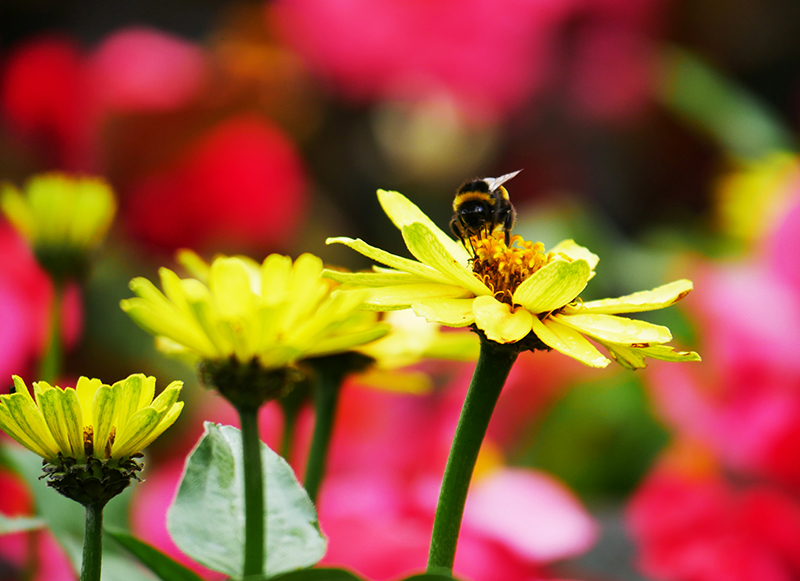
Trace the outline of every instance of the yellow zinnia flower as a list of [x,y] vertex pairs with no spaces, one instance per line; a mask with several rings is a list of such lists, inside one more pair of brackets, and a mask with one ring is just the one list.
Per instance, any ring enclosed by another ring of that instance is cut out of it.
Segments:
[[179,258],[196,277],[181,279],[170,269],[160,268],[162,292],[144,277],[131,280],[130,287],[137,297],[121,301],[121,306],[139,326],[156,336],[158,347],[165,351],[202,360],[220,361],[233,358],[243,364],[256,360],[263,369],[274,369],[291,365],[301,358],[319,357],[347,351],[383,336],[388,332],[388,325],[377,321],[375,314],[361,309],[362,294],[331,294],[332,282],[321,277],[323,265],[319,257],[304,253],[293,263],[289,257],[272,254],[260,264],[246,257],[217,257],[209,266],[193,253],[183,252]]
[[30,394],[23,380],[17,376],[13,377],[15,393],[0,395],[0,427],[13,439],[51,463],[56,463],[67,457],[82,465],[89,458],[116,461],[122,461],[138,454],[170,426],[175,422],[183,407],[183,402],[177,401],[182,385],[181,381],[174,381],[154,400],[155,378],[135,374],[112,385],[104,385],[101,380],[80,377],[75,388],[62,389],[42,381],[33,383],[35,400]]
[[22,193],[11,184],[4,184],[0,193],[0,209],[14,228],[28,241],[45,269],[54,274],[82,274],[81,269],[85,268],[86,256],[102,242],[113,220],[116,210],[116,202],[111,188],[103,179],[94,177],[74,177],[58,173],[50,173],[32,177]]
[[493,342],[507,344],[525,341],[534,346],[551,348],[593,367],[604,367],[610,362],[585,337],[590,338],[606,347],[616,360],[627,367],[645,367],[644,356],[671,361],[700,360],[694,352],[677,352],[664,344],[673,338],[666,327],[618,316],[619,314],[659,309],[675,303],[691,291],[692,282],[679,280],[657,288],[618,298],[583,303],[578,297],[594,274],[599,257],[569,239],[546,252],[542,243],[530,243],[515,235],[510,246],[505,245],[504,235],[475,237],[469,241],[474,254],[442,231],[415,205],[399,193],[380,190],[377,197],[387,214],[401,231],[408,248],[417,261],[393,255],[357,239],[331,238],[327,243],[341,243],[391,268],[377,268],[371,273],[345,273],[326,271],[323,275],[366,293],[365,305],[376,310],[393,310],[411,308],[429,321],[455,327],[474,326]]

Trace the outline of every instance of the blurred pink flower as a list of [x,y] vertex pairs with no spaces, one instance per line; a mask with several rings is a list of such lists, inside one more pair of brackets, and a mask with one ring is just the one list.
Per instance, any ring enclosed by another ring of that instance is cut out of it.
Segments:
[[615,119],[638,111],[648,92],[651,47],[666,0],[635,2],[599,0],[486,0],[388,1],[376,3],[363,0],[330,3],[323,0],[282,0],[268,9],[276,18],[286,42],[295,47],[315,71],[349,99],[365,102],[399,99],[424,100],[443,92],[455,100],[463,111],[479,119],[497,119],[514,112],[533,97],[565,84],[575,103],[591,116]]
[[[350,386],[344,390],[331,455],[327,480],[323,484],[318,509],[323,530],[329,537],[329,548],[323,563],[351,567],[372,579],[381,580],[424,569],[441,478],[463,395],[458,389],[428,397],[398,395]],[[594,541],[597,531],[594,522],[571,493],[564,486],[544,474],[530,470],[504,468],[487,459],[480,463],[466,508],[455,571],[475,580],[524,580],[546,578],[545,564],[586,551]]]
[[[709,446],[727,466],[741,472],[769,477],[800,490],[800,464],[795,460],[800,452],[800,359],[795,355],[800,339],[800,281],[795,281],[796,258],[800,253],[800,210],[791,210],[754,256],[740,263],[720,266],[702,265],[694,277],[697,292],[686,302],[703,334],[705,366],[695,369],[655,366],[651,376],[659,410],[680,432]],[[764,311],[759,305],[772,305]]]
[[[52,297],[52,286],[48,277],[39,266],[27,244],[5,223],[0,222],[0,275],[0,378],[9,384],[11,374],[26,376],[45,346],[49,314]],[[62,311],[63,342],[68,346],[74,343],[80,335],[82,324],[82,305],[78,288],[73,284],[66,289]]]
[[198,94],[206,81],[207,67],[203,50],[197,45],[171,34],[144,27],[130,27],[116,31],[104,39],[87,58],[87,68],[98,104],[105,111],[133,112],[140,111],[162,111],[175,109],[184,105]]
[[300,157],[293,144],[280,129],[267,120],[255,115],[243,115],[227,119],[213,127],[195,143],[177,164],[161,172],[142,178],[128,193],[123,215],[132,233],[140,239],[160,248],[170,250],[188,246],[199,251],[245,245],[263,247],[286,246],[302,218],[306,204],[305,174]]
[[794,498],[777,488],[766,486],[748,486],[737,489],[715,475],[691,476],[657,469],[648,478],[633,498],[628,510],[628,523],[639,547],[639,565],[643,573],[658,581],[790,581],[800,575],[800,506]]
[[125,112],[159,112],[183,106],[199,93],[205,81],[206,65],[201,47],[173,35],[149,28],[132,27],[116,31],[103,40],[94,51],[85,49],[69,37],[54,34],[35,37],[20,44],[10,54],[0,82],[0,109],[10,128],[22,138],[33,143],[45,156],[47,167],[102,174],[102,127],[109,114]]
[[[323,484],[318,507],[322,529],[329,538],[329,549],[322,563],[353,569],[376,581],[424,569],[440,482],[463,393],[456,389],[424,397],[377,391],[347,384],[342,393],[326,480]],[[485,459],[479,461],[478,473],[467,505],[455,570],[476,581],[537,581],[548,578],[546,564],[584,552],[596,540],[597,526],[573,494],[553,478],[533,470],[502,468],[490,443]],[[165,524],[165,512],[177,489],[181,468],[178,461],[165,463],[148,473],[145,482],[136,487],[132,515],[134,533],[180,560],[185,559],[169,540]],[[280,423],[275,406],[266,406],[261,419],[262,436],[273,448],[278,444]],[[235,423],[232,416],[210,397],[208,406],[202,406],[189,433],[197,433],[202,418]],[[303,453],[307,448],[307,433],[311,427],[306,416],[300,424],[301,440],[297,445]]]
[[442,91],[449,93],[469,112],[479,115],[496,116],[517,108],[531,93],[540,88],[546,77],[557,23],[562,20],[570,2],[566,0],[535,0],[530,2],[481,0],[398,1],[376,2],[353,0],[344,3],[319,0],[283,0],[274,6],[286,41],[296,47],[314,69],[348,97],[359,100],[415,99]]

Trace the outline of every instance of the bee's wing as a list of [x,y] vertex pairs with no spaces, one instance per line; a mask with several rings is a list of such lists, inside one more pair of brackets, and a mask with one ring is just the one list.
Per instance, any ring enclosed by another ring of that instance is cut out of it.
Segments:
[[495,178],[485,178],[484,180],[489,187],[490,192],[493,192],[503,184],[513,178],[523,170],[517,170],[517,171]]

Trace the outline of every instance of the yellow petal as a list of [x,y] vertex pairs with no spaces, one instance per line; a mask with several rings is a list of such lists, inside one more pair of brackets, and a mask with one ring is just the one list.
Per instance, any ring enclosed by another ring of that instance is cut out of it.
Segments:
[[474,318],[472,306],[473,298],[431,298],[417,300],[413,303],[412,307],[416,315],[423,317],[428,321],[452,327],[461,327],[470,325],[474,322]]
[[[430,283],[423,284],[412,284],[373,288],[365,289],[364,298],[365,306],[375,310],[395,310],[408,308],[419,301],[430,299],[465,298],[471,296],[470,292],[463,288],[458,286]],[[336,291],[340,292],[353,292],[351,291]]]
[[404,227],[402,231],[404,239],[410,252],[421,261],[445,276],[451,284],[455,284],[463,287],[477,296],[493,294],[488,288],[470,269],[466,267],[467,261],[458,261],[426,226],[420,223],[414,223]]
[[150,430],[143,439],[138,442],[138,450],[143,450],[175,422],[177,418],[180,414],[184,406],[184,402],[177,402],[171,407],[154,428]]
[[251,311],[255,306],[257,299],[254,293],[247,268],[241,260],[231,257],[223,257],[214,261],[211,266],[208,287],[213,295],[221,316],[225,318],[231,318],[245,315]]
[[483,331],[488,339],[503,344],[516,342],[524,338],[531,331],[533,316],[530,312],[523,308],[517,307],[512,310],[511,306],[497,300],[491,296],[483,296],[473,299],[473,311],[476,326]]
[[326,269],[322,271],[322,276],[340,283],[348,285],[374,287],[389,286],[430,282],[426,279],[409,273],[396,271],[388,272],[361,272],[353,273]]
[[453,284],[448,278],[431,267],[414,260],[409,259],[395,255],[372,246],[359,239],[354,239],[343,237],[336,238],[328,238],[325,244],[343,244],[375,261],[397,270],[415,275],[430,281],[448,284]]
[[166,410],[160,412],[151,407],[137,411],[134,415],[127,419],[125,427],[117,432],[117,436],[113,443],[110,458],[119,458],[139,452],[142,448],[141,444],[156,427],[160,421],[166,414]]
[[111,386],[103,385],[98,388],[95,394],[93,405],[93,416],[95,420],[94,429],[94,456],[100,458],[105,458],[110,454],[111,448],[109,441],[112,431],[115,409],[114,395]]
[[605,367],[611,362],[605,357],[586,339],[579,333],[573,329],[547,318],[544,323],[534,316],[532,327],[533,332],[548,346],[589,366],[599,368]]
[[574,300],[586,286],[591,272],[589,264],[583,259],[572,262],[564,260],[556,260],[546,265],[522,282],[513,295],[514,303],[522,305],[533,314],[544,313],[560,308]]
[[290,257],[277,254],[270,254],[263,262],[260,269],[261,275],[262,302],[266,305],[273,306],[281,303],[287,299],[289,284],[292,274],[292,262]]
[[94,422],[92,414],[93,410],[93,402],[94,396],[97,390],[102,384],[101,380],[97,379],[90,379],[81,375],[78,380],[76,386],[76,390],[80,405],[83,421],[83,426],[93,426]]
[[194,251],[187,249],[180,249],[176,255],[177,262],[183,266],[192,277],[207,283],[209,276],[210,266]]
[[656,310],[667,307],[677,302],[686,296],[693,288],[692,281],[684,279],[663,285],[651,290],[642,291],[621,297],[590,301],[582,304],[566,306],[563,313],[570,314],[580,313],[607,314],[629,313]]
[[448,253],[461,263],[466,263],[470,257],[464,247],[445,233],[423,212],[413,203],[400,193],[392,191],[378,190],[378,199],[386,213],[401,232],[404,227],[414,223],[421,223],[430,231],[446,249]]
[[601,341],[641,347],[668,342],[672,339],[671,332],[667,327],[614,315],[594,314],[577,314],[575,315],[553,315],[553,319],[571,327],[586,335]]

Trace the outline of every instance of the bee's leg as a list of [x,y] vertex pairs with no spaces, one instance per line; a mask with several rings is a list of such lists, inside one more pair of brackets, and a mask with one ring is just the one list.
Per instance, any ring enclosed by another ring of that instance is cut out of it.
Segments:
[[515,213],[512,208],[512,210],[507,212],[503,220],[503,226],[505,234],[505,242],[508,247],[510,243],[511,231],[514,225],[515,219],[516,218]]

